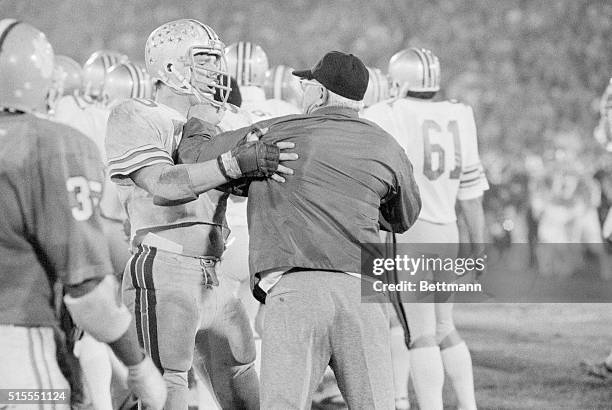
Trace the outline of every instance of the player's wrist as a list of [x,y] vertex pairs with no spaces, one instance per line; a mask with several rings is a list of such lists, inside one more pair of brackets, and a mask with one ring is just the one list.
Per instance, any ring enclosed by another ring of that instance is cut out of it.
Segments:
[[217,157],[217,163],[221,172],[224,176],[228,180],[240,178],[243,175],[239,164],[237,159],[230,150],[222,154]]

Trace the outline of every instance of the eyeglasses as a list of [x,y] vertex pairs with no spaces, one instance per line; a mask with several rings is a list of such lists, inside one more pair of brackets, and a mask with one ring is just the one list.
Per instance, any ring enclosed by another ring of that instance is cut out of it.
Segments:
[[300,79],[300,84],[302,91],[304,91],[308,85],[319,86],[321,85],[317,82],[310,80],[304,79]]

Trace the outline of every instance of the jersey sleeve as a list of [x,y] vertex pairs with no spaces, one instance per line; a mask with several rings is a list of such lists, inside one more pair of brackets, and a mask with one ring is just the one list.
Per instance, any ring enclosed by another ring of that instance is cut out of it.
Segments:
[[101,225],[98,205],[102,192],[104,177],[104,167],[97,147],[87,137],[68,127],[57,124],[57,128],[49,130],[62,135],[47,135],[39,140],[38,160],[32,168],[31,191],[33,217],[28,222],[28,230],[45,268],[64,284],[77,284],[89,279],[102,277],[112,272],[108,248]]
[[458,200],[467,200],[476,198],[482,195],[484,191],[489,189],[488,182],[479,156],[477,135],[473,112],[471,107],[464,106],[466,109],[463,120],[466,128],[465,141],[466,146],[463,155],[462,165],[459,188],[457,196]]
[[[146,105],[148,101],[129,100],[119,105],[112,110],[108,121],[105,143],[108,160],[109,175],[113,179],[128,177],[131,173],[144,167],[160,163],[173,164],[172,157],[165,149],[160,130],[156,127],[154,113],[150,113]],[[138,104],[144,105],[140,108]]]

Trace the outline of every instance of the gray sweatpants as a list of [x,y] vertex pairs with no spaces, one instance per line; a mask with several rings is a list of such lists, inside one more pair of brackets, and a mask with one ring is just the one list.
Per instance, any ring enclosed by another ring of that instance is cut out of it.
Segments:
[[310,409],[313,394],[320,382],[328,364],[333,368],[340,389],[350,409],[394,409],[394,397],[388,319],[384,305],[377,303],[362,303],[360,291],[360,280],[345,273],[322,271],[300,271],[284,275],[268,294],[264,308],[264,318],[262,345],[261,394],[261,409]]

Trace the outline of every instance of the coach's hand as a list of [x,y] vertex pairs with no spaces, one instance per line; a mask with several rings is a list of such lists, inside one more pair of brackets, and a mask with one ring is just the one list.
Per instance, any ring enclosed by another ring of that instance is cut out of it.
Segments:
[[141,401],[145,409],[160,410],[164,407],[167,395],[166,385],[160,373],[153,363],[149,356],[145,356],[145,358],[141,363],[128,367],[128,386],[132,391]]
[[281,164],[281,162],[299,159],[297,153],[280,152],[287,149],[294,148],[295,144],[290,142],[280,142],[273,145],[265,143],[258,139],[268,131],[268,128],[261,129],[253,128],[239,146],[219,156],[217,160],[222,173],[229,179],[235,179],[243,177],[255,178],[264,177],[269,177],[278,182],[283,182],[286,180],[279,174],[292,175],[293,170]]

